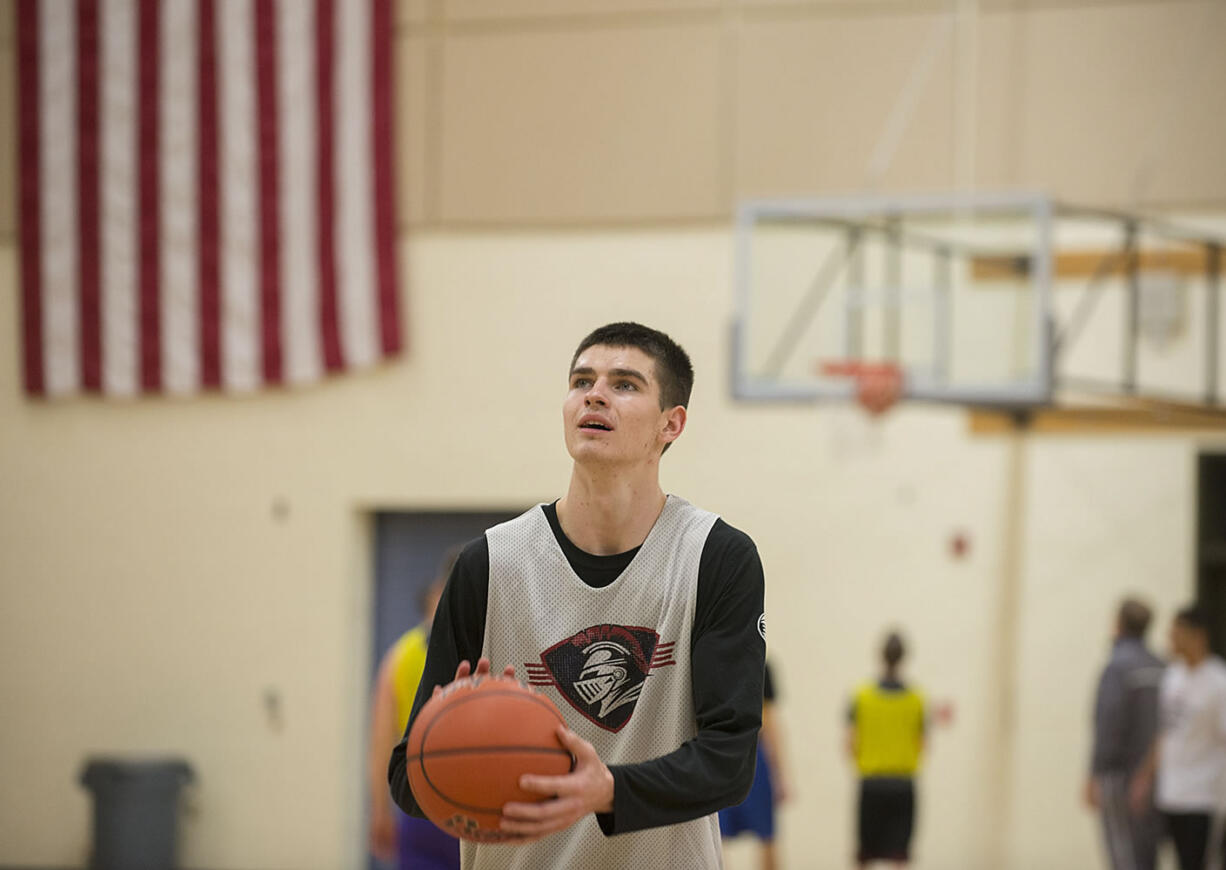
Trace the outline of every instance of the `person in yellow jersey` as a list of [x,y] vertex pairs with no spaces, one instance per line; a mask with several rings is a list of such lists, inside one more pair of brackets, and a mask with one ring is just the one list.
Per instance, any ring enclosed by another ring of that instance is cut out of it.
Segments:
[[924,748],[925,728],[925,702],[923,696],[900,679],[900,667],[906,652],[902,637],[896,632],[887,636],[882,651],[884,670],[881,680],[859,686],[851,702],[848,717],[847,749],[857,768],[860,779],[858,810],[858,837],[857,866],[864,867],[875,861],[888,861],[902,868],[909,862],[916,804],[914,782]]
[[386,777],[386,760],[405,730],[425,665],[431,624],[445,583],[458,554],[458,548],[445,558],[440,574],[425,591],[422,601],[422,621],[399,638],[384,655],[378,672],[372,709],[368,772],[371,803],[370,851],[378,860],[395,863],[399,870],[458,870],[460,863],[458,841],[425,820],[408,816],[393,805]]

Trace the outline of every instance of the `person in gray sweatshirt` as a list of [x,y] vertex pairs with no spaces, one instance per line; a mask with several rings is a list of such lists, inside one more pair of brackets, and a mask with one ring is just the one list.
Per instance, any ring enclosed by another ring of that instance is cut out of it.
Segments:
[[1085,804],[1100,813],[1107,855],[1113,870],[1154,870],[1162,823],[1152,804],[1135,813],[1129,802],[1129,782],[1145,759],[1156,734],[1158,722],[1158,691],[1165,664],[1145,646],[1145,636],[1153,615],[1148,605],[1129,597],[1120,604],[1111,656],[1099,679],[1094,710],[1092,758],[1084,792]]

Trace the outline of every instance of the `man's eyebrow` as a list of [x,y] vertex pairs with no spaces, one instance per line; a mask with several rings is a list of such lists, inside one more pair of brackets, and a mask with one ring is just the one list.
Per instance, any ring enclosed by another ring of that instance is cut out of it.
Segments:
[[[638,380],[645,384],[649,382],[646,376],[637,370],[626,368],[613,368],[608,371],[610,376],[630,377]],[[578,375],[584,375],[591,376],[596,374],[595,369],[588,367],[575,367],[570,373],[571,377]]]
[[636,370],[627,368],[616,368],[608,370],[610,375],[634,378],[639,380],[645,384],[648,382],[647,377],[643,374]]

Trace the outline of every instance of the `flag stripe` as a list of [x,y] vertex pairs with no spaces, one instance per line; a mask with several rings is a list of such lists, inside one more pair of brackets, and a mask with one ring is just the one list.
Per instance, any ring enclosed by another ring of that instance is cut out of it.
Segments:
[[101,265],[103,390],[110,395],[134,396],[139,392],[137,356],[137,237],[134,231],[137,187],[136,118],[137,77],[136,24],[136,0],[106,0],[101,5],[101,168]]
[[344,358],[349,365],[368,366],[377,358],[378,342],[376,323],[376,285],[373,252],[372,174],[369,167],[371,151],[370,99],[352,99],[349,95],[369,94],[370,84],[370,3],[344,2],[337,5],[338,21],[336,95],[337,116],[338,200],[337,221],[339,280],[339,311]]
[[25,390],[32,395],[43,395],[45,391],[42,332],[41,272],[40,130],[39,3],[35,0],[19,0],[17,7],[18,45],[18,89],[20,124],[19,155],[20,167],[22,314]]
[[98,0],[80,0],[77,7],[78,18],[77,25],[77,99],[79,202],[77,209],[80,259],[79,290],[80,294],[81,384],[86,391],[97,392],[101,390],[101,332],[99,202],[99,110],[98,89],[99,39]]
[[343,369],[337,306],[337,272],[334,227],[335,220],[334,115],[334,66],[335,8],[333,0],[316,0],[316,67],[317,183],[318,216],[317,221],[319,269],[319,327],[324,369],[330,373]]
[[278,150],[276,67],[276,26],[274,0],[255,0],[256,83],[259,166],[260,266],[260,297],[263,380],[270,384],[280,384],[283,379],[283,362],[281,340],[280,261]]
[[229,0],[217,6],[219,45],[221,49],[219,104],[222,149],[221,230],[223,382],[228,390],[251,391],[259,385],[259,323],[257,307],[256,205],[258,201],[255,141],[255,107],[253,94],[254,44],[250,34],[253,15],[251,0]]
[[200,0],[199,15],[198,96],[199,114],[197,131],[199,160],[198,181],[199,261],[199,313],[200,377],[202,386],[213,390],[222,385],[220,328],[221,302],[219,256],[219,202],[217,56],[215,0]]
[[161,390],[160,298],[159,135],[158,101],[161,47],[159,38],[160,0],[140,0],[138,12],[138,146],[139,274],[140,380],[143,391],[156,392]]
[[396,262],[393,161],[392,144],[393,139],[392,78],[394,71],[392,63],[393,28],[391,0],[373,0],[371,20],[372,93],[373,194],[375,213],[375,254],[377,266],[380,343],[382,355],[392,355],[401,349]]
[[41,218],[42,252],[43,349],[47,394],[57,396],[73,393],[80,388],[80,313],[78,227],[76,216],[78,211],[76,77],[76,23],[75,4],[52,3],[42,5],[43,18],[40,27],[41,74],[40,85],[42,163],[40,182],[43,188]]
[[199,235],[197,221],[197,67],[198,31],[197,0],[161,0],[161,35],[162,53],[159,85],[160,265],[162,384],[168,393],[187,394],[199,391],[199,296],[197,291]]
[[286,380],[293,385],[317,380],[320,373],[318,317],[318,272],[314,248],[316,237],[316,136],[314,86],[314,53],[315,3],[301,0],[277,0],[278,104],[280,108],[280,217],[282,234],[283,322],[282,330]]

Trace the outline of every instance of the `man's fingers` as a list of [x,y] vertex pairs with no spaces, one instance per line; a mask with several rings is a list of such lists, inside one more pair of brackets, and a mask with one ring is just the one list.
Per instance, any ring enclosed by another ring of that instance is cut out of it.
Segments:
[[[549,796],[557,795],[564,796],[574,793],[579,787],[574,781],[571,775],[551,776],[525,774],[520,777],[519,786],[523,789],[538,794]],[[526,806],[539,806],[539,804],[526,804]]]
[[503,820],[510,819],[517,822],[530,822],[545,823],[563,818],[569,818],[583,809],[581,803],[577,798],[564,797],[540,802],[509,802],[502,807]]
[[563,725],[559,725],[555,731],[562,745],[575,757],[576,767],[585,762],[599,762],[599,757],[594,748],[591,744]]
[[[471,675],[475,677],[489,676],[491,672],[491,663],[488,658],[482,657],[477,660],[475,671],[469,660],[463,660],[457,665],[453,681],[459,681]],[[514,679],[515,675],[515,666],[507,665],[502,672],[504,676]],[[440,693],[442,687],[435,686],[432,697]]]
[[539,838],[564,829],[571,825],[583,815],[582,802],[574,798],[562,798],[538,803],[515,802],[506,804],[503,809],[500,827],[502,831],[528,837]]

